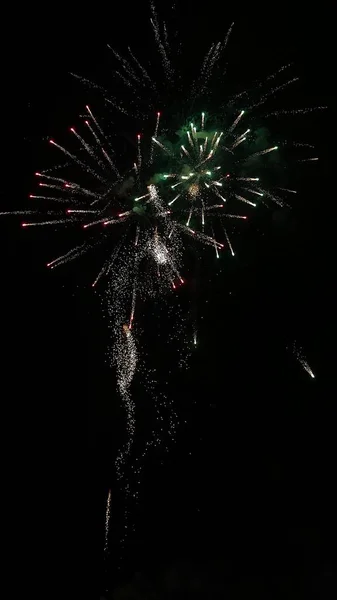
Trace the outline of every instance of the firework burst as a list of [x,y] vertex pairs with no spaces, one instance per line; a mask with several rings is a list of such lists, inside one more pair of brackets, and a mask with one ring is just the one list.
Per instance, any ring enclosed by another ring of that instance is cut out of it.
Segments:
[[[114,76],[124,90],[123,99],[112,96],[109,90],[78,75],[74,75],[106,102],[104,112],[87,105],[81,126],[69,128],[70,142],[65,145],[54,139],[49,140],[50,148],[64,158],[64,163],[36,173],[36,185],[29,198],[30,209],[1,214],[21,214],[26,217],[22,225],[26,230],[39,227],[70,228],[74,238],[74,246],[61,255],[48,259],[47,268],[54,269],[92,252],[101,259],[91,286],[104,288],[113,343],[112,360],[116,367],[118,390],[126,411],[127,440],[116,458],[117,477],[125,480],[125,465],[130,456],[135,436],[136,417],[132,386],[140,356],[137,323],[138,308],[147,299],[162,299],[185,283],[184,258],[187,245],[213,252],[218,259],[226,250],[231,256],[235,255],[231,229],[233,219],[243,223],[259,206],[273,202],[281,207],[297,192],[281,179],[279,165],[288,161],[289,149],[295,148],[296,161],[312,166],[318,159],[310,145],[300,142],[292,143],[272,138],[269,133],[261,135],[261,125],[284,116],[310,113],[314,108],[287,110],[270,108],[270,103],[276,94],[297,81],[297,76],[286,77],[289,64],[253,86],[218,102],[218,91],[213,83],[228,45],[233,25],[229,29],[222,42],[213,43],[205,55],[198,74],[189,81],[179,70],[165,25],[160,22],[152,2],[150,22],[164,77],[159,79],[157,72],[141,62],[129,47],[125,56],[108,47],[115,63]],[[135,118],[142,134],[135,130],[131,149],[122,156],[111,113],[128,122]],[[191,345],[198,346],[198,326],[194,318]],[[111,497],[109,492],[106,521],[106,547]],[[297,354],[298,360],[310,375],[314,376],[305,360]],[[161,430],[153,438],[158,443],[162,436]],[[135,461],[134,473],[139,473],[139,462]],[[130,491],[129,483],[125,481],[125,489]]]

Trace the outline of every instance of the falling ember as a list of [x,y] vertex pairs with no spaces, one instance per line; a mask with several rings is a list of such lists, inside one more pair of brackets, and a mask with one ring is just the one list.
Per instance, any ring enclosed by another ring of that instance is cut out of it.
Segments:
[[297,345],[296,341],[295,341],[290,349],[295,357],[296,359],[302,367],[310,376],[314,380],[315,376],[306,359],[304,356],[302,349]]

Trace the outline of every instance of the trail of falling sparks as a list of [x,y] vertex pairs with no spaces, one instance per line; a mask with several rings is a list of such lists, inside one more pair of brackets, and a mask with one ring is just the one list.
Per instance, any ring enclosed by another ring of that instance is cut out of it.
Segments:
[[295,340],[294,342],[291,348],[290,348],[293,354],[302,367],[310,376],[314,380],[315,376],[306,359],[303,354],[303,351],[297,344]]
[[111,490],[109,490],[107,500],[106,506],[105,523],[105,539],[104,550],[106,554],[108,552],[109,544],[109,530],[110,526],[111,506]]
[[121,331],[117,332],[117,341],[115,345],[115,358],[117,370],[117,386],[126,411],[126,421],[127,439],[126,443],[117,456],[115,463],[118,478],[122,479],[126,460],[130,453],[133,441],[135,430],[135,405],[131,395],[130,389],[136,369],[138,357],[136,345],[133,334],[128,325],[124,324]]

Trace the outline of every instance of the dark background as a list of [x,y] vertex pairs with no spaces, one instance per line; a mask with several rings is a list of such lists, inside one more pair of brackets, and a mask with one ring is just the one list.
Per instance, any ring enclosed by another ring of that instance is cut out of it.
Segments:
[[[307,13],[297,20],[279,6],[262,15],[237,19],[228,58],[238,79],[267,73],[294,59],[302,81],[285,99],[285,106],[329,105],[325,114],[298,117],[285,126],[286,136],[292,138],[294,121],[316,148],[321,161],[303,170],[301,189],[291,211],[263,213],[259,227],[234,241],[239,255],[234,264],[224,259],[220,272],[210,251],[210,268],[214,282],[211,290],[204,271],[199,310],[203,317],[199,346],[186,373],[172,371],[169,389],[180,419],[177,440],[168,455],[161,451],[150,455],[145,465],[135,517],[136,532],[129,538],[121,569],[117,570],[120,499],[114,476],[114,459],[124,422],[115,391],[114,373],[105,364],[106,335],[97,297],[92,295],[86,269],[91,277],[95,264],[85,260],[48,273],[44,264],[58,253],[58,240],[65,234],[39,230],[22,231],[16,217],[1,222],[3,269],[3,343],[5,463],[10,475],[10,503],[14,510],[13,527],[15,575],[12,583],[52,596],[57,588],[64,595],[75,587],[74,597],[95,596],[108,585],[110,589],[134,578],[177,582],[181,588],[200,577],[195,590],[225,589],[231,594],[295,594],[287,597],[328,597],[335,573],[334,480],[335,391],[334,374],[334,231],[332,217],[335,192],[330,177],[332,147],[332,31],[329,14]],[[70,12],[57,6],[21,14],[22,32],[18,36],[14,18],[8,17],[8,30],[13,32],[12,65],[8,81],[15,121],[16,148],[5,178],[4,208],[23,207],[34,183],[32,175],[50,149],[39,140],[72,126],[88,96],[68,74],[70,70],[105,80],[110,63],[105,48],[106,41],[120,49],[130,44],[141,55],[147,56],[150,32],[146,17],[147,6],[108,8],[93,6]],[[224,35],[232,18],[218,19],[216,5],[208,4],[206,12],[186,3],[177,22],[189,49],[185,69],[196,60],[195,39],[203,52],[210,41]],[[105,502],[109,486],[113,488],[111,554],[106,578],[103,563]],[[285,349],[296,338],[303,348],[317,379],[312,380]],[[143,402],[142,392],[137,387],[137,405]]]

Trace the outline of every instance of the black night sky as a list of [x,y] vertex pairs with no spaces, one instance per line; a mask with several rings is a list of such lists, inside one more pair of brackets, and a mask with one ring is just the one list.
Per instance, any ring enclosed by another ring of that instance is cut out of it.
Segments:
[[[0,222],[3,264],[3,368],[6,382],[3,400],[9,415],[3,418],[4,431],[11,422],[8,446],[16,526],[14,552],[16,567],[13,589],[22,582],[44,596],[96,598],[106,590],[130,583],[144,592],[135,596],[129,587],[122,598],[328,598],[335,581],[335,319],[334,232],[332,217],[335,190],[330,179],[333,127],[331,15],[320,13],[292,19],[278,3],[260,17],[234,16],[235,29],[227,57],[237,84],[268,74],[287,62],[295,62],[301,82],[277,100],[283,107],[329,105],[328,111],[281,121],[285,138],[304,136],[316,146],[320,162],[303,169],[292,210],[272,208],[236,239],[237,258],[216,263],[213,250],[200,270],[198,311],[202,318],[199,345],[186,372],[171,364],[167,389],[180,419],[176,441],[168,453],[159,450],[150,454],[144,465],[138,506],[134,509],[135,533],[130,535],[121,568],[117,568],[121,498],[115,478],[114,458],[123,434],[123,413],[116,393],[114,371],[107,366],[105,355],[107,337],[98,296],[93,294],[90,285],[97,266],[94,255],[51,272],[44,267],[70,235],[58,230],[22,230],[20,217],[4,217]],[[75,71],[108,85],[111,67],[106,42],[122,52],[129,44],[141,57],[149,56],[151,46],[147,2],[101,10],[92,4],[70,13],[56,5],[44,14],[35,9],[22,17],[24,29],[10,81],[19,128],[15,154],[8,157],[13,175],[2,199],[3,211],[24,208],[33,186],[34,174],[50,150],[45,140],[75,124],[90,94],[68,74]],[[205,10],[184,1],[175,26],[184,33],[187,50],[182,69],[201,58],[212,41],[223,37],[233,19],[211,1]],[[105,503],[109,487],[113,490],[109,564],[103,565]],[[296,338],[317,377],[313,381],[285,349]],[[140,419],[151,418],[151,408],[142,388],[135,386],[136,406],[145,406]],[[156,345],[162,369],[168,355]],[[163,591],[152,597],[150,588]]]

